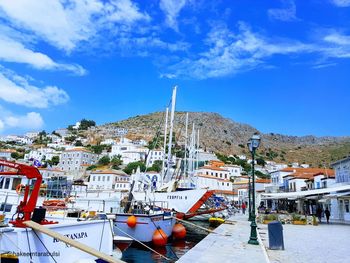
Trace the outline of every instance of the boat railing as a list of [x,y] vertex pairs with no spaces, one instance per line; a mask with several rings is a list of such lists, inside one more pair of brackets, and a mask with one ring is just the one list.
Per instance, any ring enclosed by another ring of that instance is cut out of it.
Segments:
[[143,201],[128,201],[122,200],[120,206],[117,210],[118,212],[116,213],[122,213],[124,212],[124,208],[129,204],[130,209],[130,213],[137,214],[145,214],[150,215],[157,214],[161,213],[165,211],[170,211],[169,207],[169,203],[166,201],[147,201],[149,202]]

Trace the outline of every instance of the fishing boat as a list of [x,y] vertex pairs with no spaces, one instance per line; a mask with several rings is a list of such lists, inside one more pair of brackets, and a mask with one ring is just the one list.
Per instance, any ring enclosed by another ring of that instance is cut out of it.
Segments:
[[[169,132],[168,134],[168,107],[166,110],[163,149],[163,157],[167,155],[167,159],[163,158],[161,175],[159,184],[155,189],[150,180],[145,179],[139,182],[142,186],[136,187],[142,191],[133,190],[133,199],[144,202],[152,201],[157,202],[167,202],[170,210],[177,212],[177,218],[188,219],[192,217],[204,214],[209,214],[226,209],[225,206],[218,207],[210,205],[210,198],[214,195],[214,191],[206,189],[201,189],[196,187],[194,176],[194,170],[198,164],[198,156],[199,138],[198,131],[196,132],[193,124],[189,144],[187,135],[188,131],[188,114],[186,114],[185,137],[185,156],[183,165],[183,169],[181,172],[181,159],[177,159],[177,164],[175,169],[172,167],[175,165],[172,153],[173,142],[174,118],[175,112],[177,87],[175,86],[172,93]],[[168,140],[168,145],[167,154],[165,150],[166,146]],[[148,159],[146,159],[146,167],[148,167]]]
[[162,246],[166,245],[168,237],[170,237],[174,226],[176,222],[175,214],[167,209],[167,202],[159,202],[151,201],[152,199],[146,195],[144,201],[135,200],[133,190],[136,184],[140,182],[144,182],[148,180],[146,176],[138,168],[136,173],[133,178],[131,189],[127,198],[120,208],[120,212],[115,214],[114,224],[113,226],[115,235],[128,237],[138,242],[147,243],[152,242],[156,245]]
[[[144,243],[148,243],[152,242],[158,245],[164,245],[167,243],[167,239],[172,235],[172,231],[175,224],[176,220],[174,216],[171,212],[152,210],[147,211],[143,209],[135,208],[137,209],[132,209],[130,213],[119,213],[115,214],[114,225],[114,233],[119,236],[129,237],[136,241],[136,240]],[[159,239],[161,240],[154,240]]]
[[46,209],[41,207],[36,207],[42,181],[42,177],[37,168],[23,164],[0,160],[0,165],[7,167],[15,171],[6,172],[6,175],[23,176],[34,182],[32,190],[28,184],[24,186],[24,193],[23,200],[19,202],[16,211],[11,220],[8,224],[2,224],[0,228],[0,241],[1,247],[0,262],[69,262],[81,260],[94,260],[103,259],[112,262],[119,262],[111,257],[113,249],[113,235],[108,220],[99,220],[79,222],[70,221],[65,223],[60,223],[56,221],[50,221],[45,218]]

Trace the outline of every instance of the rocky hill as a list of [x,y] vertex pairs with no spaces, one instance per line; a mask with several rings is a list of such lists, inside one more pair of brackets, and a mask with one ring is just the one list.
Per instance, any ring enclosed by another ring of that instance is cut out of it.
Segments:
[[[340,137],[290,136],[272,133],[266,134],[261,133],[255,128],[246,124],[239,123],[215,113],[201,112],[189,112],[189,128],[194,122],[196,129],[200,129],[200,146],[208,151],[217,152],[228,155],[231,154],[248,154],[246,143],[253,133],[259,132],[262,138],[262,144],[258,152],[260,156],[267,160],[282,161],[288,163],[292,162],[307,163],[317,167],[325,165],[328,166],[330,162],[346,156],[350,153],[350,137]],[[137,116],[121,121],[100,126],[99,129],[105,129],[119,127],[128,129],[128,133],[127,137],[134,139],[142,139],[150,140],[154,137],[158,129],[163,133],[164,125],[164,112],[156,112],[147,115]],[[175,117],[175,132],[178,143],[183,142],[185,131],[185,112],[176,112]]]

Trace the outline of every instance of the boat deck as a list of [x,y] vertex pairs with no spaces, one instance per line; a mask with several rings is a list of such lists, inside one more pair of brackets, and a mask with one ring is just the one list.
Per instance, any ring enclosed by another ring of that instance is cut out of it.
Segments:
[[218,262],[223,263],[244,263],[248,262],[253,263],[262,263],[269,262],[266,252],[261,241],[259,245],[249,245],[248,243],[250,232],[250,222],[247,221],[247,216],[235,215],[227,220],[235,222],[232,224],[223,224],[214,230],[219,234],[214,233],[210,234],[184,255],[176,262],[182,263],[193,262],[194,258],[196,263]]

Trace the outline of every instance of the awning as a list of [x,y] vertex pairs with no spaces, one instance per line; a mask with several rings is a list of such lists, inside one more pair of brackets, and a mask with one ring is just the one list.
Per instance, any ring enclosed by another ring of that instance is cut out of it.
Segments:
[[335,198],[336,198],[344,196],[350,196],[350,191],[346,191],[348,192],[344,192],[332,193],[324,196],[324,198],[330,199]]
[[343,185],[341,186],[332,187],[328,188],[316,189],[305,191],[292,192],[276,193],[262,193],[261,196],[262,199],[283,199],[296,198],[300,198],[310,196],[328,194],[332,193],[337,194],[336,192],[341,191],[350,191],[350,185]]

